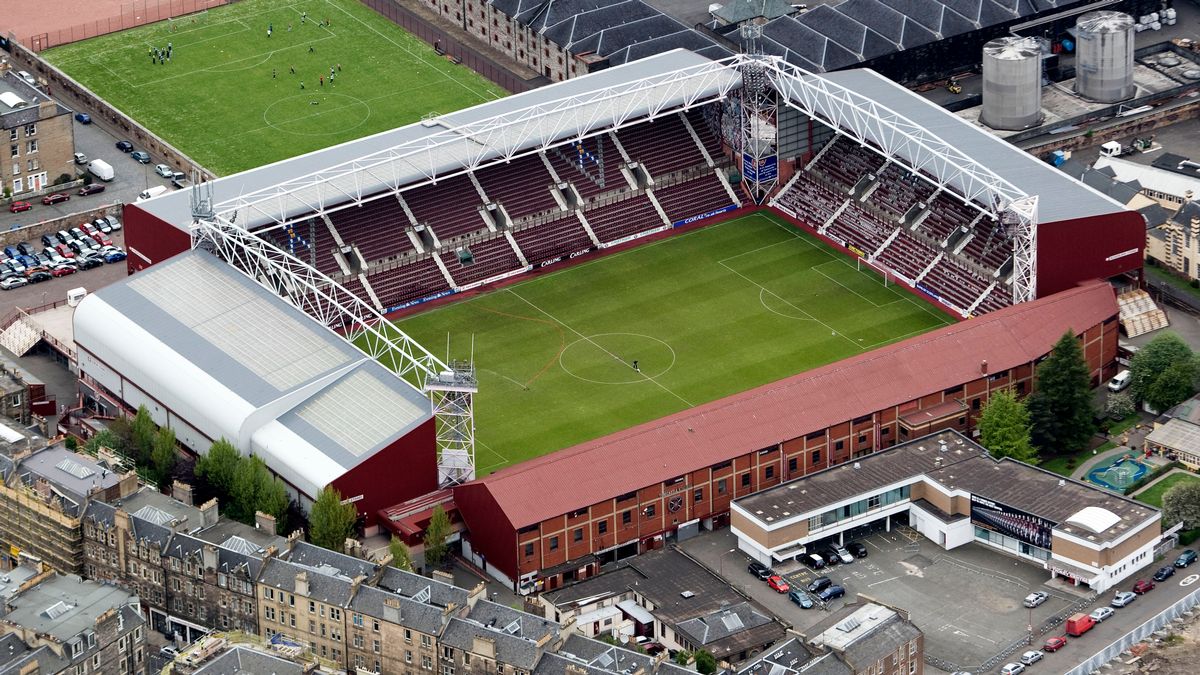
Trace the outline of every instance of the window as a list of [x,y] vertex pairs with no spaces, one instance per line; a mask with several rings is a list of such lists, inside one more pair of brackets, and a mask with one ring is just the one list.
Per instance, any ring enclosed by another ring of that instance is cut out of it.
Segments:
[[821,451],[820,449],[812,451],[811,462],[814,466],[821,462]]
[[581,542],[583,539],[583,528],[576,528],[573,533],[573,542]]
[[646,519],[653,518],[656,514],[656,504],[650,504],[645,507],[644,512]]
[[727,490],[727,480],[723,478],[718,480],[717,486],[717,490],[718,494],[725,494]]
[[531,557],[534,552],[534,545],[531,543],[526,543],[524,546],[524,557]]
[[372,648],[374,653],[380,653],[381,649],[381,644],[379,639],[374,639]]
[[11,144],[10,149],[11,157],[19,157],[19,144]]
[[429,671],[432,667],[432,662],[431,657],[426,655],[422,655],[422,668]]
[[971,407],[973,411],[979,411],[981,407],[981,398],[976,398],[972,400]]
[[380,624],[378,620],[373,620],[372,624],[372,628],[373,632],[380,632]]
[[352,643],[355,648],[362,649],[364,642],[364,637],[359,633],[355,633],[352,639]]
[[21,165],[19,161],[17,161],[12,163],[12,174],[15,176],[21,174]]
[[363,656],[359,655],[354,655],[354,664],[356,669],[361,669],[365,667],[365,660]]
[[432,643],[431,641],[431,637],[427,635],[421,635],[421,645],[424,647],[430,647]]
[[861,444],[865,442],[866,442],[866,438],[867,438],[865,434],[859,434],[857,443]]
[[751,483],[751,477],[749,473],[741,475],[741,487],[749,487]]
[[769,480],[774,477],[774,466],[768,466],[765,470],[765,479]]
[[405,650],[405,662],[409,664],[413,663],[412,655],[412,651],[410,650]]
[[607,521],[601,521],[597,523],[597,533],[600,535],[607,533],[608,529]]
[[336,608],[330,608],[329,613],[329,618],[332,620],[341,620],[340,613],[340,609]]
[[703,489],[696,489],[694,492],[694,502],[698,503],[703,500]]
[[34,140],[28,140],[28,146],[27,153],[34,153],[38,151],[38,142],[35,138]]
[[551,536],[549,543],[549,547],[551,551],[556,551],[559,546],[559,540],[557,536]]
[[316,632],[316,624],[315,620],[310,619],[309,624],[309,632],[315,634]]
[[18,138],[18,129],[14,127],[14,128],[10,129],[10,141],[16,141]]
[[447,659],[454,659],[454,651],[452,647],[448,646],[443,646],[443,657]]
[[441,671],[442,675],[454,675],[454,666],[449,664],[443,664]]
[[622,512],[621,519],[622,517],[622,524],[626,525],[630,524],[632,519],[631,511],[626,511]]
[[316,611],[316,606],[315,601],[309,599],[308,604],[308,610],[310,614],[315,613]]
[[798,467],[798,463],[797,458],[790,458],[788,461],[788,472],[795,472]]
[[36,123],[31,123],[25,126],[25,132],[26,136],[31,136],[36,135],[37,131],[36,127]]
[[352,615],[352,622],[354,626],[363,627],[363,615],[356,613]]

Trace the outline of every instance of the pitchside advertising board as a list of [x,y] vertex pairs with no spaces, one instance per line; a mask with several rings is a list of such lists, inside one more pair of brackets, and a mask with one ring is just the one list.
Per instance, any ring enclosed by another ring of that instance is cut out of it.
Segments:
[[1051,546],[1052,530],[1057,524],[1046,519],[973,494],[971,498],[971,506],[970,519],[972,524],[1014,538],[1031,545],[1048,550]]
[[765,183],[776,179],[778,172],[777,156],[773,155],[757,159],[749,153],[743,153],[743,164],[742,173],[744,178],[751,182],[758,182]]

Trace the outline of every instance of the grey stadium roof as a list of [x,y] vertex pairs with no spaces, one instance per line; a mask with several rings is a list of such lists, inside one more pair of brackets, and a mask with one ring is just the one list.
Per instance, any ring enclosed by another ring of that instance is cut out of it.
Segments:
[[341,338],[227,264],[202,251],[190,251],[87,296],[74,313],[75,337],[95,373],[109,367],[156,396],[179,417],[209,439],[224,437],[262,457],[271,469],[309,496],[431,417],[428,398]]

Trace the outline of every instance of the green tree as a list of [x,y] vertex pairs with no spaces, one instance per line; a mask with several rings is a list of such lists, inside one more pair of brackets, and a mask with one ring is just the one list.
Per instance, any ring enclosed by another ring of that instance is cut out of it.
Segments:
[[1068,331],[1055,344],[1050,354],[1037,368],[1036,390],[1029,398],[1027,403],[1032,425],[1031,441],[1044,454],[1058,454],[1082,450],[1095,432],[1093,402],[1088,368],[1079,344],[1072,332]]
[[322,489],[312,507],[309,517],[309,540],[314,544],[335,551],[342,551],[346,539],[350,537],[357,518],[357,510],[353,504],[343,504],[341,495],[335,487],[327,486]]
[[107,426],[107,430],[112,433],[116,440],[115,444],[106,446],[119,452],[126,453],[130,453],[133,446],[131,420],[127,417],[123,416],[119,416],[109,422]]
[[1009,457],[1023,462],[1036,463],[1037,454],[1030,441],[1031,428],[1029,412],[1024,402],[1017,399],[1012,390],[1003,390],[992,393],[987,404],[983,409],[978,424],[982,444],[997,458]]
[[1184,529],[1192,529],[1200,527],[1200,482],[1194,481],[1188,481],[1176,485],[1167,490],[1163,495],[1162,501],[1164,518],[1165,523],[1170,527],[1179,522],[1184,522]]
[[678,650],[673,658],[674,662],[678,665],[685,667],[688,665],[692,657],[692,653],[685,650]]
[[1123,391],[1122,392],[1110,393],[1107,399],[1106,408],[1106,412],[1111,419],[1122,420],[1136,412],[1136,405],[1132,395],[1129,392]]
[[113,450],[121,451],[121,442],[117,435],[109,429],[102,429],[90,438],[85,444],[84,449],[91,454],[96,455],[101,447],[106,447]]
[[392,556],[392,566],[405,571],[413,571],[413,567],[411,553],[408,547],[402,540],[393,535],[389,544],[389,549]]
[[207,454],[203,456],[196,462],[195,471],[196,475],[204,480],[217,492],[223,497],[227,497],[232,494],[233,478],[241,458],[237,449],[227,439],[221,438],[212,444]]
[[285,531],[287,509],[289,505],[289,500],[285,486],[281,480],[273,475],[268,471],[263,471],[257,475],[258,481],[256,488],[258,497],[255,510],[273,516],[276,520],[276,526],[277,534]]
[[448,517],[441,505],[436,505],[432,513],[430,522],[426,529],[424,540],[424,554],[427,567],[435,568],[441,565],[447,553],[447,545],[446,540],[451,531],[451,525]]
[[77,439],[73,436],[67,436],[64,442],[65,446],[68,450],[73,452],[77,451],[79,447]]
[[138,464],[144,466],[150,463],[156,426],[144,405],[139,407],[131,425],[131,430],[133,441],[133,449],[137,458]]
[[178,456],[176,449],[176,435],[172,429],[165,427],[160,427],[155,435],[153,441],[152,462],[157,481],[160,487],[164,486],[167,482],[171,480]]
[[697,671],[703,675],[710,675],[718,669],[717,663],[715,657],[709,652],[705,650],[698,650],[694,655]]
[[1194,383],[1196,375],[1196,364],[1192,358],[1184,361],[1173,363],[1154,380],[1144,397],[1144,401],[1153,409],[1160,412],[1165,412],[1173,406],[1186,400],[1196,393]]
[[1130,391],[1137,402],[1145,400],[1155,380],[1173,364],[1191,360],[1193,354],[1190,348],[1177,334],[1163,331],[1138,351],[1130,361]]
[[245,523],[252,524],[261,499],[260,490],[262,485],[269,484],[270,475],[263,461],[255,455],[239,459],[234,472],[231,491],[229,495],[231,503],[230,516],[235,519]]

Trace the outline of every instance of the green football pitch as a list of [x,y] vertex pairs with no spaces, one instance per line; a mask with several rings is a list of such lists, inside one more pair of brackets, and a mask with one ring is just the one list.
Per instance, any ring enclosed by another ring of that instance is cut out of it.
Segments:
[[[415,122],[430,112],[446,113],[504,96],[503,90],[468,69],[437,55],[431,47],[355,0],[245,0],[224,7],[48,50],[43,57],[214,173],[226,175]],[[152,48],[165,48],[171,43],[171,61],[161,65],[150,58]]]
[[754,214],[670,237],[402,319],[395,325],[437,353],[465,359],[472,348],[480,386],[475,401],[478,474],[484,475],[502,467],[789,376],[954,322],[951,318],[903,288],[884,283],[879,275],[772,215]]

